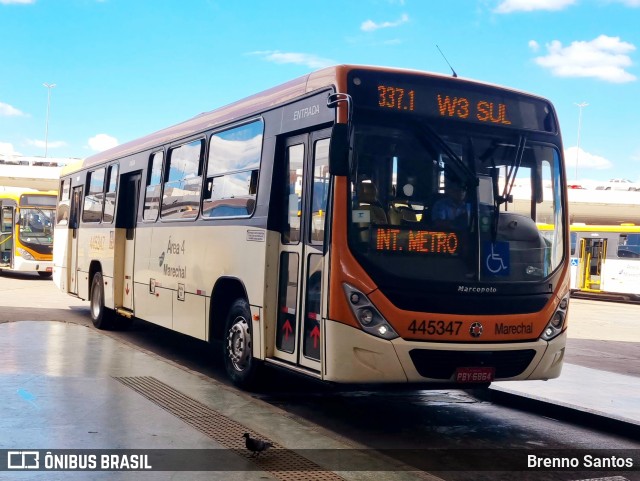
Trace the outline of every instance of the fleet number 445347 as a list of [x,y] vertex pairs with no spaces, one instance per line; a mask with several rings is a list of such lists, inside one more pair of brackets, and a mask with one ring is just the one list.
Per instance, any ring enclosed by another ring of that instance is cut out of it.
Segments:
[[419,321],[413,320],[407,329],[414,334],[431,335],[458,335],[461,327],[463,323],[461,321],[425,320]]

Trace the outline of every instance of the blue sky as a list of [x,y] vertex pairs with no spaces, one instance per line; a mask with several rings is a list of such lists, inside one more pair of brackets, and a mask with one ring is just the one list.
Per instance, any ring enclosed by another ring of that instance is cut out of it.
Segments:
[[[340,63],[373,64],[448,73],[448,67],[435,46],[440,47],[460,76],[508,86],[549,98],[556,105],[564,138],[569,180],[578,179],[604,180],[621,176],[640,182],[640,0],[275,0],[265,1],[251,0],[0,0],[0,65],[0,155],[43,156],[48,90],[42,83],[52,84],[47,148],[49,157],[83,157],[189,118],[328,65]],[[579,130],[580,103],[585,103]]]

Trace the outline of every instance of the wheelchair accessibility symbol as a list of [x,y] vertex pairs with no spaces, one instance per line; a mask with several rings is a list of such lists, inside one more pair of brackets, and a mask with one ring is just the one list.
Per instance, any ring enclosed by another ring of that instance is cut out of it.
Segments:
[[486,241],[484,251],[484,262],[483,267],[485,271],[485,274],[496,276],[508,276],[510,272],[510,267],[509,242],[498,242],[494,243]]
[[579,261],[578,258],[571,258],[571,266],[577,266],[579,265]]

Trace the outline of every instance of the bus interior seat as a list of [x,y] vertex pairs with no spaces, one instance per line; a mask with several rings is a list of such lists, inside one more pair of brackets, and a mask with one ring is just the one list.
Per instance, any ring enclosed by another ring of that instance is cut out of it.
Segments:
[[370,214],[371,223],[376,224],[386,224],[388,223],[386,211],[378,199],[376,186],[372,183],[360,183],[358,186],[357,196],[359,204],[359,209],[364,210],[369,210]]
[[409,201],[403,201],[403,199],[397,199],[389,206],[389,223],[392,225],[410,225],[418,221],[417,215],[421,211],[415,211],[410,205]]
[[365,222],[357,223],[360,233],[361,241],[366,242],[369,240],[369,229],[370,225],[384,225],[388,224],[387,213],[378,199],[377,194],[377,189],[374,183],[366,182],[360,182],[357,187],[357,192],[358,210],[369,212],[369,221]]

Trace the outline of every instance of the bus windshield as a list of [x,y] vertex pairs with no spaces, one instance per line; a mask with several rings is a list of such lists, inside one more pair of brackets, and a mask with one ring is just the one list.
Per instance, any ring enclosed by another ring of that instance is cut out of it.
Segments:
[[[350,190],[349,242],[351,249],[379,284],[388,284],[394,277],[419,281],[439,281],[480,283],[541,281],[559,267],[564,253],[560,154],[554,145],[529,140],[525,132],[512,129],[477,129],[469,125],[462,129],[450,122],[441,122],[436,129],[415,118],[408,120],[393,116],[369,116],[367,123],[357,123],[354,132],[354,146]],[[537,226],[542,223],[553,226],[542,237]]]
[[29,247],[44,246],[53,246],[53,241],[54,209],[45,209],[34,207],[24,207],[20,209],[19,239],[22,244]]

